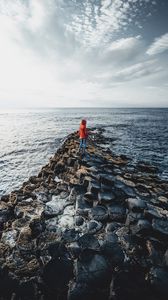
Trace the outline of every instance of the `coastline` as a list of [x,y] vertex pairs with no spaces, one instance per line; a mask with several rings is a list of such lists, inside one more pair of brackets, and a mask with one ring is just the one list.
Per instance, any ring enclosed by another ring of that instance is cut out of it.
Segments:
[[0,293],[1,299],[81,299],[110,299],[115,300],[136,299],[166,300],[168,290],[168,182],[158,178],[155,167],[141,163],[134,166],[126,156],[114,156],[110,150],[104,147],[106,140],[100,129],[94,129],[88,144],[87,155],[82,158],[77,152],[79,142],[76,133],[72,133],[65,139],[47,165],[43,167],[38,175],[30,177],[28,181],[23,183],[20,189],[2,197],[0,203],[0,226],[1,230],[0,253]]

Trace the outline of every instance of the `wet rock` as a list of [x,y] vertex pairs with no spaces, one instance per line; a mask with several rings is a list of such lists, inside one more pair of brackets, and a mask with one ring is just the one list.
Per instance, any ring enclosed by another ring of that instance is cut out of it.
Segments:
[[16,205],[14,211],[15,216],[19,218],[23,218],[28,217],[30,220],[36,217],[40,217],[42,214],[44,210],[44,204],[37,200],[33,200],[32,198],[27,198],[29,199],[24,200]]
[[152,232],[152,227],[150,222],[146,220],[142,219],[138,220],[138,221],[136,225],[131,225],[130,227],[132,234],[143,234],[144,237],[146,234],[150,234],[151,230]]
[[80,215],[85,216],[87,215],[89,210],[90,210],[92,206],[92,202],[90,205],[90,202],[86,201],[85,200],[82,196],[78,196],[80,197],[77,197],[76,202],[76,213]]
[[100,246],[98,241],[93,235],[89,234],[85,234],[83,235],[78,239],[78,243],[81,248],[84,249],[98,250]]
[[121,266],[124,262],[124,260],[125,256],[123,251],[121,247],[118,243],[118,240],[117,235],[114,234],[106,238],[101,247],[101,250],[104,255],[109,257],[111,262],[113,266]]
[[136,213],[131,211],[127,214],[127,216],[126,220],[125,225],[128,226],[132,224],[134,224],[138,222],[138,220],[143,219],[144,216],[143,213],[139,212],[140,213]]
[[104,204],[108,204],[112,202],[115,198],[115,196],[113,192],[100,192],[98,195],[98,197],[99,203]]
[[90,181],[88,187],[88,192],[89,192],[95,195],[96,193],[97,195],[100,189],[100,184],[98,182],[94,181]]
[[122,224],[120,224],[116,222],[112,222],[108,224],[107,224],[106,228],[106,232],[113,232],[122,226],[120,225]]
[[167,268],[168,266],[168,249],[167,249],[164,255],[164,262]]
[[135,183],[133,181],[129,180],[126,179],[121,176],[117,175],[119,176],[116,176],[116,181],[118,181],[126,185],[127,186],[131,187],[135,187]]
[[108,207],[109,216],[110,220],[115,221],[119,221],[121,222],[125,220],[126,215],[126,211],[125,207],[115,204],[113,204]]
[[110,275],[111,273],[108,262],[107,261],[104,256],[97,254],[88,253],[87,255],[84,255],[77,261],[75,273],[76,281],[79,283],[86,284],[94,286],[106,286],[109,282]]
[[44,268],[43,273],[43,277],[42,275],[47,291],[48,289],[48,294],[50,294],[61,299],[66,299],[67,295],[68,285],[68,283],[73,276],[73,265],[71,260],[70,259],[62,258],[58,257],[51,260]]
[[17,239],[18,234],[17,230],[12,230],[4,232],[2,234],[1,242],[2,242],[6,245],[7,245],[12,248],[15,247]]
[[79,232],[74,229],[66,229],[63,233],[62,238],[65,242],[69,242],[69,243],[77,241],[79,237]]
[[153,219],[152,224],[152,226],[155,232],[156,231],[158,233],[165,235],[167,238],[168,234],[168,220],[157,219]]
[[50,217],[56,216],[62,213],[65,207],[68,203],[67,199],[66,198],[61,199],[60,196],[60,195],[56,196],[52,196],[52,200],[46,203],[46,205],[44,211],[45,216]]
[[157,292],[159,292],[159,296],[160,295],[167,297],[168,291],[168,270],[163,268],[155,267],[151,269],[148,276],[148,279],[153,289]]
[[[167,275],[168,261],[167,257],[168,213],[168,184],[151,172],[151,168],[145,164],[141,167],[146,173],[136,168],[135,164],[123,156],[115,156],[112,152],[102,148],[101,143],[107,142],[106,138],[102,136],[103,129],[94,132],[96,138],[88,140],[87,156],[80,157],[77,153],[79,144],[77,133],[72,134],[67,137],[57,152],[43,168],[37,177],[33,176],[18,190],[13,191],[10,195],[1,198],[0,205],[0,295],[1,300],[55,299],[66,300],[66,299],[129,300],[141,299],[148,300],[167,300]],[[6,267],[6,273],[1,272],[1,266]]]
[[97,198],[96,195],[92,194],[94,193],[88,192],[84,194],[84,200],[89,203],[93,203],[96,199]]
[[126,201],[128,205],[128,208],[134,212],[140,212],[144,210],[147,206],[145,202],[146,201],[140,200],[142,199],[132,198],[128,198]]
[[87,223],[88,233],[93,234],[99,231],[102,227],[103,226],[102,223],[95,221],[97,220],[93,220]]
[[114,184],[115,177],[112,175],[104,174],[100,174],[99,176],[101,184],[106,185],[110,186],[109,185],[112,187]]
[[76,226],[80,226],[83,225],[84,221],[84,218],[82,216],[78,216],[75,218],[75,222]]
[[138,300],[144,299],[145,300],[154,300],[158,299],[154,297],[151,293],[146,282],[143,274],[139,268],[134,269],[130,267],[130,270],[122,270],[118,272],[112,281],[111,288],[111,298],[109,299],[113,299],[113,295],[115,295],[115,298],[121,300],[127,300],[125,299],[133,300],[137,299]]
[[140,172],[152,173],[156,173],[158,171],[157,167],[152,166],[148,164],[139,162],[137,165],[138,170],[142,171]]
[[108,212],[107,208],[103,206],[98,205],[95,207],[93,207],[89,213],[90,219],[93,219],[97,221],[103,221],[107,220],[108,216]]

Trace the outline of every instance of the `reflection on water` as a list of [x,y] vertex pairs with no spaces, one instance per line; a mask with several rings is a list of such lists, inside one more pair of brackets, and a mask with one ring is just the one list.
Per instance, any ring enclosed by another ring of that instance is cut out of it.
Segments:
[[104,127],[106,136],[112,138],[110,145],[112,151],[118,154],[125,154],[137,160],[145,160],[155,165],[159,166],[161,177],[168,178],[168,155],[167,151],[168,129],[168,109],[90,109],[76,108],[78,109],[35,109],[11,111],[0,111],[0,194],[8,192],[17,187],[30,176],[37,173],[44,164],[48,162],[49,157],[55,152],[62,138],[73,131],[78,129],[79,123],[81,118],[86,118],[90,127],[95,126]]

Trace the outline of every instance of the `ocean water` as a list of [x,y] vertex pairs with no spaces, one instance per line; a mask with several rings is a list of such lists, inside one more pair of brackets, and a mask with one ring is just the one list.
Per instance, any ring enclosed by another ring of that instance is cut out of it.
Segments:
[[0,111],[0,195],[7,193],[20,187],[21,183],[39,172],[40,168],[48,162],[49,157],[53,155],[64,137],[73,131],[78,129],[81,118],[86,118],[88,123],[88,127],[101,127],[105,129],[104,135],[112,138],[108,145],[115,154],[124,154],[132,157],[135,162],[142,160],[150,163],[158,167],[161,178],[168,179],[168,152],[167,148],[168,142],[168,109],[138,109],[86,108],[67,109],[33,109],[6,111]]

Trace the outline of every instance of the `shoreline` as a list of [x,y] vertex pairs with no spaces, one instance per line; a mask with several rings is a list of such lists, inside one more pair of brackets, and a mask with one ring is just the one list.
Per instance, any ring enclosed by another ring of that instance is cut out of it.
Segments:
[[21,188],[1,197],[0,206],[0,232],[1,237],[0,246],[0,296],[2,300],[13,299],[67,299],[71,300],[94,299],[131,300],[136,299],[166,300],[168,288],[168,181],[159,179],[154,166],[138,163],[135,167],[131,163],[131,159],[123,155],[114,156],[111,151],[100,146],[107,142],[100,129],[91,129],[93,134],[88,143],[87,156],[83,157],[77,153],[79,142],[76,133],[70,134],[62,143],[47,165],[43,167],[37,176],[31,176],[28,181],[23,183]]

